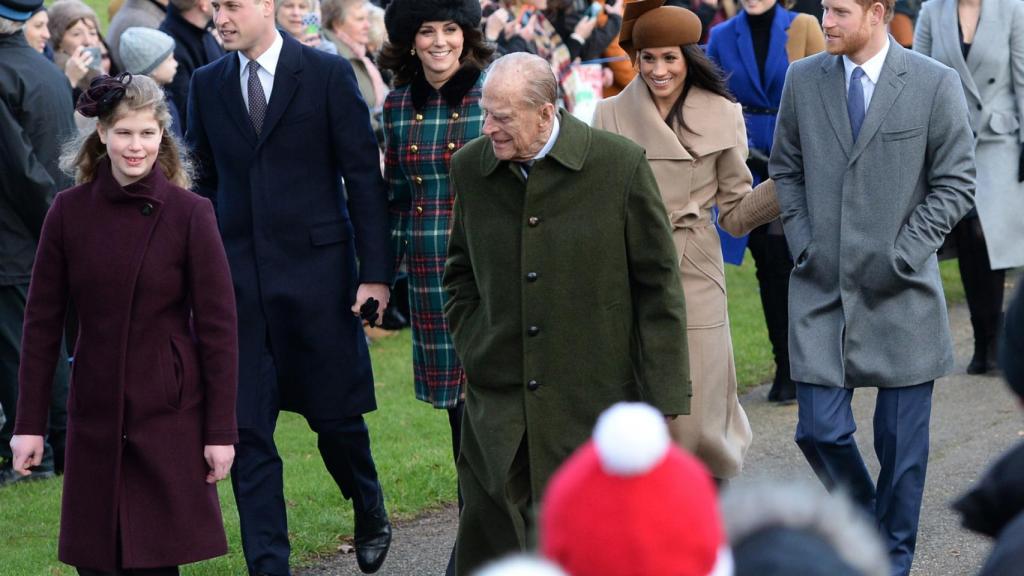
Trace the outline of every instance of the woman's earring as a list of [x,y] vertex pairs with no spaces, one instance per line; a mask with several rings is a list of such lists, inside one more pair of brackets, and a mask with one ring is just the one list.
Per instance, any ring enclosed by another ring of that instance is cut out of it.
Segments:
[[415,48],[411,48],[413,49],[410,49],[410,55],[415,56],[416,54]]

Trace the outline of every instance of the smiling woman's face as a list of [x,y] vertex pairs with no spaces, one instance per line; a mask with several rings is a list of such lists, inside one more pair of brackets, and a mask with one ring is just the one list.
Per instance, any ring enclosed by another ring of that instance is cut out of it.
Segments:
[[415,36],[414,47],[429,81],[445,81],[453,75],[459,68],[464,42],[464,35],[461,27],[453,21],[429,21],[421,24]]

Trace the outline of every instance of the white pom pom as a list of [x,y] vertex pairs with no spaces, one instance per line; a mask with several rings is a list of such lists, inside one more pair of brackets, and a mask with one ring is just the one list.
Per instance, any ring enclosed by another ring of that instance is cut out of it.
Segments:
[[554,564],[540,558],[522,555],[514,555],[487,565],[477,572],[474,576],[566,576],[564,572]]
[[667,453],[671,442],[664,418],[656,409],[644,403],[618,403],[607,410],[599,417],[593,436],[596,448],[603,468],[607,473],[622,476],[633,476],[643,474],[655,467]]

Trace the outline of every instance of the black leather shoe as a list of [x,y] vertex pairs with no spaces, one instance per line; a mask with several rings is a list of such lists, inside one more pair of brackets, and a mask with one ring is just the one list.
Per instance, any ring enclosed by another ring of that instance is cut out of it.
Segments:
[[795,383],[788,378],[784,378],[777,375],[768,394],[767,398],[769,402],[783,404],[792,404],[796,399],[796,392]]
[[354,541],[357,563],[361,571],[366,574],[371,574],[377,572],[385,560],[390,546],[392,535],[391,525],[384,505],[380,504],[377,508],[369,512],[363,513],[356,512]]

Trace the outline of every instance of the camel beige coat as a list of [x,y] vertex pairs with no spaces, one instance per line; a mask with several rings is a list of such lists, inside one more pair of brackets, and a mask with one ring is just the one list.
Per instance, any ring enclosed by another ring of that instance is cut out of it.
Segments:
[[691,89],[682,112],[690,131],[677,127],[674,131],[662,119],[642,78],[638,76],[618,96],[599,102],[593,126],[623,135],[644,147],[659,186],[671,224],[686,301],[688,345],[693,394],[690,415],[678,417],[670,426],[674,439],[681,445],[698,456],[718,479],[739,475],[752,435],[748,420],[737,399],[737,384],[728,319],[724,269],[719,237],[712,219],[712,209],[717,204],[721,228],[738,237],[778,217],[778,206],[768,188],[751,195],[752,178],[746,166],[747,137],[740,105],[698,88]]

